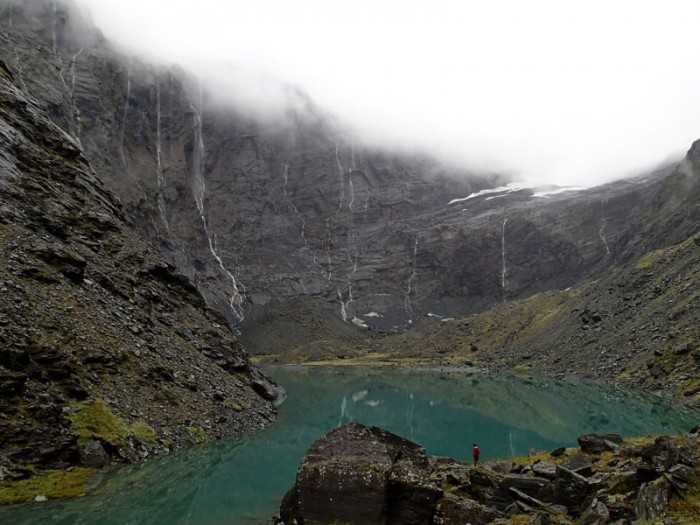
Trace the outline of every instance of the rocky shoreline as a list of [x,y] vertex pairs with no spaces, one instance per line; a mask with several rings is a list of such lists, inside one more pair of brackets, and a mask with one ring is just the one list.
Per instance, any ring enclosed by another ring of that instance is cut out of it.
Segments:
[[579,448],[562,448],[547,452],[531,451],[529,457],[471,465],[450,458],[429,456],[421,446],[382,429],[354,423],[333,430],[315,442],[308,450],[299,467],[295,485],[284,498],[279,515],[269,522],[279,525],[339,523],[348,524],[455,525],[467,523],[474,525],[546,524],[551,525],[628,525],[639,520],[665,524],[696,523],[700,516],[698,493],[700,426],[685,435],[626,440],[616,434],[589,434],[578,437]]

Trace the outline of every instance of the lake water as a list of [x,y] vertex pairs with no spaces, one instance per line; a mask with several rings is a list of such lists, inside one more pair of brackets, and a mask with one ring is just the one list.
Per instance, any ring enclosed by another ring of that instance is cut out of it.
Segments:
[[631,436],[687,431],[700,421],[700,415],[656,397],[588,384],[578,384],[542,379],[454,370],[405,370],[399,369],[274,367],[266,370],[287,389],[288,395],[273,426],[260,434],[244,440],[217,444],[109,472],[89,495],[71,501],[55,501],[0,508],[0,523],[19,525],[55,524],[70,525],[237,525],[260,524],[276,512],[283,494],[293,485],[298,464],[309,445],[332,428],[353,421],[380,426],[424,446],[428,453],[469,460],[472,442],[480,444],[483,460],[526,454],[530,448],[549,450],[562,446],[576,446],[576,437],[584,433],[609,431]]

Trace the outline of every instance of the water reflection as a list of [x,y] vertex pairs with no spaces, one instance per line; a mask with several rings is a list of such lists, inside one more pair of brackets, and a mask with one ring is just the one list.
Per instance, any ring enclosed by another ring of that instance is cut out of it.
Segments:
[[72,501],[43,503],[0,509],[0,523],[26,524],[185,525],[241,525],[264,522],[276,510],[285,491],[293,485],[296,468],[309,444],[332,428],[352,421],[381,426],[421,444],[431,453],[468,460],[471,442],[479,442],[484,459],[525,454],[529,448],[550,449],[563,445],[575,445],[577,436],[586,432],[613,431],[628,435],[686,431],[698,422],[697,414],[674,406],[656,397],[592,385],[504,375],[497,376],[459,371],[376,369],[363,368],[317,369],[278,367],[268,370],[289,392],[276,423],[267,431],[246,440],[205,447],[108,473],[93,494]]

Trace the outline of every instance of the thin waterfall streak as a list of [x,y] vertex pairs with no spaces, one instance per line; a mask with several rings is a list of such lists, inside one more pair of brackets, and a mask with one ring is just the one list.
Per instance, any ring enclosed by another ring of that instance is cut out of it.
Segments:
[[352,207],[353,205],[355,200],[354,185],[352,177],[352,169],[351,169],[348,176],[350,193],[350,200],[348,206],[348,210],[352,212]]
[[165,184],[162,159],[161,123],[161,99],[160,84],[157,78],[156,80],[156,158],[157,166],[156,170],[158,189],[157,204],[166,232],[170,233],[170,229],[165,208],[165,202],[163,194]]
[[606,238],[604,234],[604,230],[607,222],[607,218],[603,217],[600,229],[599,228],[598,234],[600,238],[604,245],[606,251],[605,256],[605,257],[609,256],[611,252],[610,251]]
[[15,57],[15,66],[18,78],[21,85],[22,85],[23,91],[28,92],[27,87],[23,78],[22,70],[23,71],[22,65],[22,61],[17,50],[16,46],[12,45]]
[[502,267],[501,278],[503,301],[505,301],[506,287],[506,269],[505,246],[505,230],[507,219],[504,219],[502,227],[501,244]]
[[80,136],[82,131],[82,127],[81,114],[77,104],[75,95],[76,73],[76,68],[77,60],[84,50],[82,46],[79,51],[71,58],[70,65],[71,75],[70,96],[73,109],[74,131],[74,136],[78,144],[82,147]]
[[357,269],[357,259],[358,255],[357,250],[354,254],[354,256],[351,256],[350,251],[349,249],[346,249],[346,254],[348,258],[348,260],[352,266],[352,270],[351,275],[356,273]]
[[131,59],[129,56],[127,68],[127,78],[126,93],[122,118],[122,125],[120,137],[120,154],[124,168],[128,171],[127,161],[124,149],[125,135],[129,106],[129,102],[131,94]]
[[54,18],[52,28],[52,48],[54,55],[58,55],[57,42],[57,38],[56,29],[58,21],[57,8],[56,0],[52,0],[52,5]]
[[[283,174],[283,180],[284,184],[283,191],[284,197],[288,200],[289,204],[299,220],[300,224],[300,236],[306,250],[311,254],[313,261],[313,266],[320,267],[315,253],[305,235],[306,231],[306,222],[304,217],[289,196],[286,190],[286,187],[288,183],[289,173],[289,162],[286,162]],[[321,268],[321,275],[326,278],[325,272]],[[305,286],[301,283],[305,293]]]
[[286,162],[285,165],[283,176],[283,183],[284,181],[283,190],[283,194],[286,199],[287,197],[287,190],[288,178],[289,162]]
[[336,141],[335,148],[335,155],[338,167],[339,173],[339,204],[338,209],[340,210],[342,208],[344,201],[344,173],[339,156],[339,151],[338,153],[339,145],[338,141]]
[[231,282],[232,288],[232,293],[229,300],[229,307],[239,321],[243,321],[244,317],[243,310],[243,297],[239,289],[239,284],[236,278],[226,267],[221,257],[218,253],[207,223],[204,203],[206,191],[204,176],[204,165],[205,157],[201,111],[203,104],[203,92],[200,84],[199,91],[199,108],[192,104],[195,147],[193,160],[194,182],[193,192],[196,204],[208,242],[209,250],[221,269]]
[[341,315],[343,322],[347,322],[347,311],[346,307],[347,303],[343,301],[343,297],[342,292],[338,289],[337,288],[337,293],[339,301],[341,308]]
[[415,239],[413,251],[412,264],[412,272],[407,282],[407,286],[405,294],[404,303],[404,309],[408,315],[413,315],[411,300],[410,296],[413,290],[413,282],[416,277],[416,264],[418,245],[419,238],[417,234]]
[[328,269],[327,279],[329,283],[332,278],[333,269],[331,252],[332,236],[331,232],[329,219],[326,219],[327,241],[326,246],[326,250]]

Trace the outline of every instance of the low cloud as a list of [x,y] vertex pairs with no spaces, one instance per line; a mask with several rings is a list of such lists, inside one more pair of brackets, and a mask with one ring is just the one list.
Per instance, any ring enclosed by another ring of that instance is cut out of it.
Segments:
[[694,102],[700,89],[700,71],[694,68],[696,23],[700,16],[700,3],[674,0],[662,3],[593,1],[576,5],[550,0],[477,2],[366,0],[347,2],[262,0],[258,2],[83,0],[108,38],[139,52],[176,62],[203,75],[223,95],[243,107],[272,116],[290,102],[304,107],[307,93],[320,105],[362,133],[365,140],[379,145],[426,150],[446,160],[477,171],[502,172],[527,179],[577,186],[590,186],[638,172],[685,150],[700,134],[700,107]]

